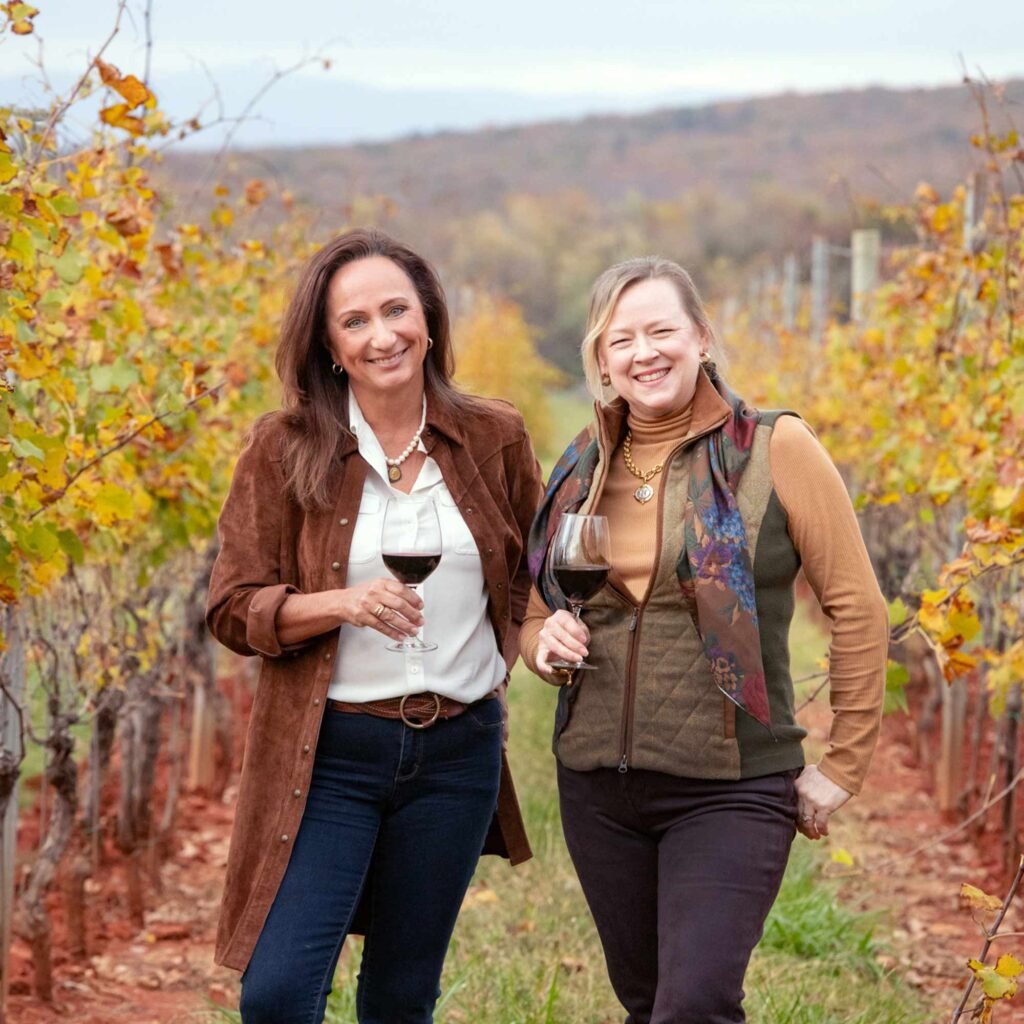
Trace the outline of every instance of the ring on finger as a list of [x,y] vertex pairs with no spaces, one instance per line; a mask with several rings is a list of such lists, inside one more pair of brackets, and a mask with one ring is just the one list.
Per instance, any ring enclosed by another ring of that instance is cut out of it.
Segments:
[[383,603],[379,603],[372,613],[374,616],[380,619],[383,619],[385,614],[388,610],[388,609]]
[[800,820],[806,822],[810,822],[814,820],[814,814],[800,814]]

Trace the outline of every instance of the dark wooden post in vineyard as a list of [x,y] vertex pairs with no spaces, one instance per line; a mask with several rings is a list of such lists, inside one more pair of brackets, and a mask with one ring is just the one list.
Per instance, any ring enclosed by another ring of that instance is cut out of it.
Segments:
[[967,698],[967,685],[962,677],[942,686],[941,748],[936,768],[936,790],[939,809],[946,815],[955,811],[959,803],[963,785],[963,769]]
[[[1019,769],[1020,759],[1020,720],[1022,708],[1021,683],[1013,685],[1008,695],[1005,714],[1005,740],[1003,748],[1004,769],[1003,774],[1003,785],[1010,786],[1015,778]],[[1017,815],[1016,811],[1017,799],[1016,787],[1012,787],[1003,799],[1001,816],[1003,851],[1003,869],[1005,874],[1012,876],[1020,854],[1020,844],[1017,832]]]
[[3,612],[2,629],[6,649],[0,656],[0,678],[3,682],[3,689],[0,693],[0,1024],[6,1022],[6,1004],[9,987],[9,952],[12,938],[17,824],[18,818],[18,782],[23,754],[22,706],[24,690],[24,660],[21,636],[14,609],[7,605]]

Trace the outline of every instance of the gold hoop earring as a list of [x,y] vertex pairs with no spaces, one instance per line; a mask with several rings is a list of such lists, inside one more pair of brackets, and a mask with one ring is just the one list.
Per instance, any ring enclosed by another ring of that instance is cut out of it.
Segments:
[[427,342],[427,349],[429,350],[433,348],[434,344],[434,340],[428,335]]
[[344,367],[332,361],[331,365],[332,373],[336,376],[340,376],[344,374]]

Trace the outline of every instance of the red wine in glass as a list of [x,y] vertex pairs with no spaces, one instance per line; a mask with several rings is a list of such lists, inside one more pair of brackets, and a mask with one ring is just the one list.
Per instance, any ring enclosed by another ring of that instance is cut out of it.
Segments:
[[[418,589],[438,566],[442,555],[442,538],[437,506],[433,499],[409,497],[388,499],[382,528],[381,551],[384,565],[394,577],[418,593]],[[433,651],[438,645],[423,641],[423,632],[421,628],[416,634],[388,645],[386,650],[404,653]]]
[[[555,580],[573,611],[575,617],[578,621],[584,606],[604,585],[610,572],[611,556],[607,517],[566,513],[561,517],[548,555]],[[572,672],[595,668],[583,660],[568,662],[558,660],[549,662],[549,667]]]
[[610,569],[609,565],[578,565],[567,564],[553,566],[553,574],[561,590],[571,605],[582,605],[597,593],[606,582]]
[[383,561],[388,570],[401,582],[410,586],[416,586],[424,582],[437,567],[441,558],[440,552],[434,554],[406,553],[382,553]]

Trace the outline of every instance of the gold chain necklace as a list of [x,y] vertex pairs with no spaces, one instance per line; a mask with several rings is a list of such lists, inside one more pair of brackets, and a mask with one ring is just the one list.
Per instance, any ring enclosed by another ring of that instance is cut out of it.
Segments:
[[624,462],[628,470],[642,481],[641,485],[632,493],[637,502],[644,504],[654,496],[654,489],[648,482],[663,469],[663,464],[659,463],[652,470],[642,471],[637,467],[632,458],[632,432],[628,430],[622,448]]

